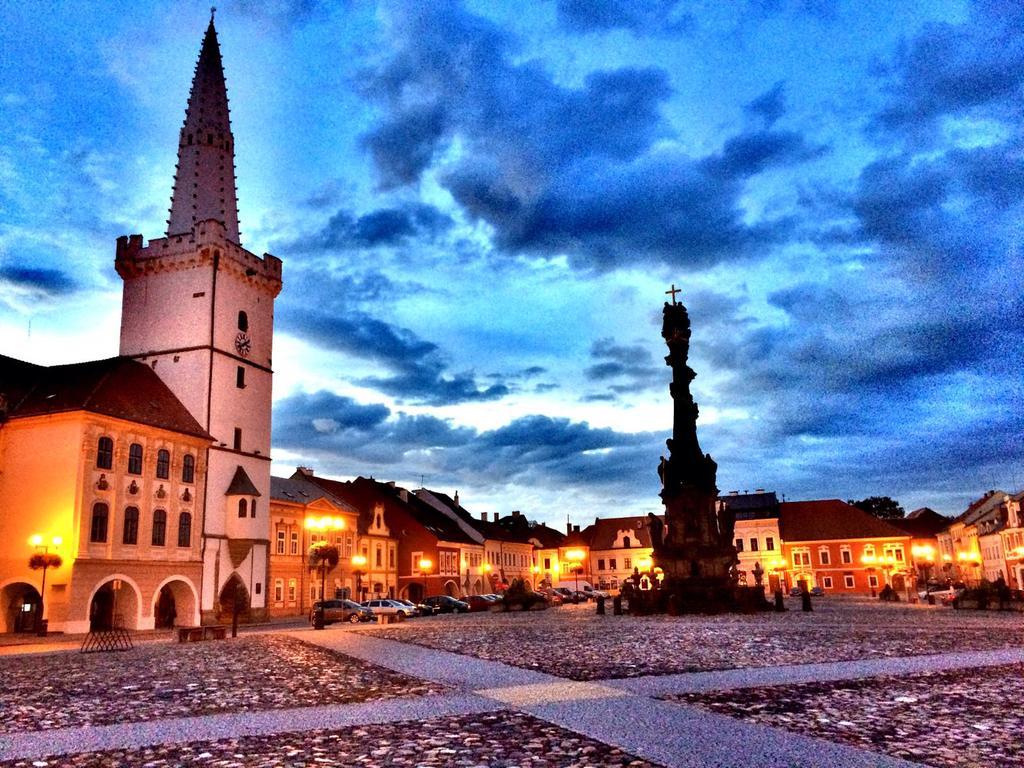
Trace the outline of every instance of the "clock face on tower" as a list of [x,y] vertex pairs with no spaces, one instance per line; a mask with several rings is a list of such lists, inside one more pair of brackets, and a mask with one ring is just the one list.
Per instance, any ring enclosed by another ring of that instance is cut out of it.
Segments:
[[247,357],[251,353],[252,343],[248,334],[240,331],[236,336],[234,344],[237,352],[242,356]]

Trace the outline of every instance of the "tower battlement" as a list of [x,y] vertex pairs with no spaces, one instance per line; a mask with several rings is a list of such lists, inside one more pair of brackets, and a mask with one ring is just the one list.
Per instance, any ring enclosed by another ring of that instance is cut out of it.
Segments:
[[267,253],[260,257],[228,239],[226,226],[218,220],[210,219],[197,224],[191,233],[152,239],[144,246],[142,234],[125,235],[117,239],[115,266],[117,273],[125,280],[152,273],[188,269],[217,259],[219,268],[237,272],[249,278],[258,278],[258,282],[275,297],[280,291],[282,284],[282,263],[279,258]]

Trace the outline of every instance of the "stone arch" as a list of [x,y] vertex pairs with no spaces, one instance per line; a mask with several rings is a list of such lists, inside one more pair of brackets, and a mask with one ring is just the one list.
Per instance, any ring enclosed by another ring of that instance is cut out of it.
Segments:
[[199,600],[198,591],[187,577],[180,575],[172,575],[161,582],[156,588],[153,594],[151,609],[156,629],[178,626],[196,626],[200,624]]
[[443,593],[449,596],[456,597],[459,595],[459,589],[458,585],[455,581],[449,580],[444,583],[443,588]]
[[233,572],[220,591],[218,602],[218,618],[222,621],[228,621],[232,619],[235,600],[238,605],[238,616],[240,621],[249,622],[251,615],[251,602],[248,590],[244,582],[237,572]]
[[480,595],[478,594],[483,594],[483,585],[482,581],[478,577],[473,583],[473,594]]
[[416,603],[418,603],[422,601],[426,594],[426,590],[424,585],[416,581],[405,586],[402,591],[402,597]]
[[115,573],[101,578],[91,592],[87,605],[90,631],[98,631],[114,627],[135,630],[140,629],[141,618],[140,613],[142,604],[141,591],[133,579],[123,574]]
[[40,604],[40,595],[37,588],[31,584],[14,578],[3,583],[0,589],[0,621],[2,621],[2,631],[6,633],[21,632],[31,632],[35,627]]

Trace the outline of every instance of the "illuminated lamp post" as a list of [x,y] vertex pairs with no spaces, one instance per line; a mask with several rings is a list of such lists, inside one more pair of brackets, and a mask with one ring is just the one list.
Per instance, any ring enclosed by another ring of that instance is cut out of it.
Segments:
[[324,629],[323,614],[324,610],[326,570],[336,568],[340,558],[340,552],[338,547],[329,543],[325,532],[332,531],[336,532],[345,529],[345,521],[342,517],[324,516],[322,517],[307,517],[304,522],[305,530],[312,532],[320,532],[324,534],[324,539],[311,545],[309,552],[309,560],[311,567],[320,567],[321,575],[320,606],[315,612],[314,619],[314,629]]
[[44,622],[46,573],[49,568],[60,568],[63,559],[55,552],[50,554],[49,547],[53,546],[56,550],[62,543],[62,539],[58,537],[52,537],[50,545],[46,545],[42,536],[37,534],[31,537],[30,543],[37,551],[30,556],[28,566],[33,570],[42,570],[42,578],[39,609],[35,619],[35,627],[37,635],[46,636],[48,622]]
[[971,566],[979,569],[979,573],[976,574],[972,572],[972,576],[976,577],[976,582],[980,584],[980,565],[981,559],[980,554],[976,551],[969,552],[962,552],[958,553],[958,559],[962,565]]
[[426,590],[427,579],[431,573],[433,562],[428,558],[422,558],[418,561],[418,565],[420,574],[424,579],[424,590]]
[[566,557],[569,562],[568,564],[574,573],[575,581],[575,591],[579,593],[579,572],[582,567],[582,562],[585,555],[584,551],[579,549],[574,549],[566,551]]
[[361,602],[362,593],[361,592],[361,578],[364,573],[364,569],[367,564],[367,558],[360,554],[356,554],[351,559],[351,563],[356,581],[355,584],[356,598],[356,602]]
[[914,561],[915,578],[918,571],[923,571],[926,588],[931,576],[931,570],[934,564],[935,556],[935,549],[930,545],[914,545],[912,548],[912,554]]
[[785,570],[787,566],[787,561],[782,558],[775,558],[767,562],[769,573],[774,574],[778,582],[778,590],[785,591]]

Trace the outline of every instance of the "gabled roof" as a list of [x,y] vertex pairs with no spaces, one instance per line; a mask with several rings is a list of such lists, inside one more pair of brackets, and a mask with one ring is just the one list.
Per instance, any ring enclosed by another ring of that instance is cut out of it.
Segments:
[[944,516],[927,507],[923,507],[915,510],[906,517],[901,519],[895,519],[888,521],[894,526],[902,530],[915,538],[934,538],[937,533],[950,525],[952,519]]
[[211,440],[210,436],[166,385],[149,366],[126,357],[47,367],[35,365],[0,355],[0,394],[5,402],[6,416],[0,411],[0,420],[78,411],[86,411]]
[[225,496],[243,495],[246,496],[262,496],[241,465],[238,465],[228,488],[225,492]]
[[756,492],[743,494],[733,493],[719,497],[719,501],[727,508],[734,513],[737,520],[747,520],[779,518],[779,502],[775,492]]
[[969,505],[967,509],[953,520],[950,525],[961,523],[965,525],[973,525],[983,520],[999,515],[1004,499],[1008,494],[1000,490],[990,490]]
[[336,496],[300,475],[296,475],[290,478],[271,476],[271,498],[277,501],[295,503],[306,505],[316,501],[322,499],[338,508],[349,512],[358,513],[357,509],[350,503]]
[[785,502],[780,504],[780,536],[785,542],[806,541],[820,541],[871,538],[906,538],[908,534],[888,522],[875,517],[860,509],[838,499]]

